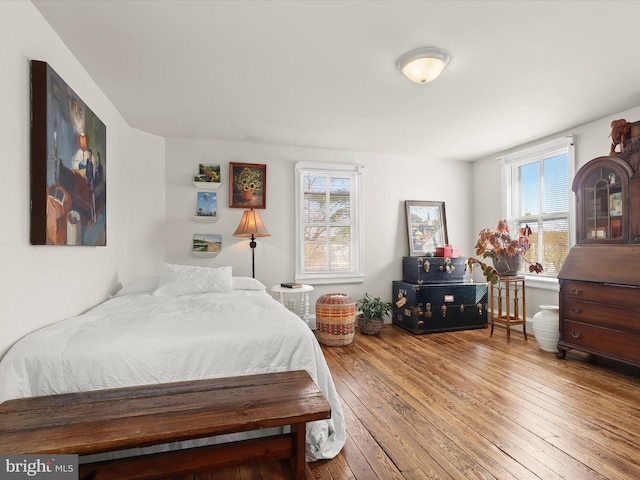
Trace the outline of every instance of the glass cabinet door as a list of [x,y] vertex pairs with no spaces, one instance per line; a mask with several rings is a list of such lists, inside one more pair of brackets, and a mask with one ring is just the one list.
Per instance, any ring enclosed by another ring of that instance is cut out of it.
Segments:
[[600,166],[587,175],[582,186],[582,230],[579,235],[587,242],[598,242],[619,241],[623,239],[623,216],[624,194],[622,173],[611,167],[605,166]]

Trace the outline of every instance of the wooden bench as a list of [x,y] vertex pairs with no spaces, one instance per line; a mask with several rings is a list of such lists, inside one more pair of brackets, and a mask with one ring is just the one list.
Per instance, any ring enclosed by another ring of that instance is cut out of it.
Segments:
[[[80,455],[80,478],[125,480],[130,479],[153,479],[190,474],[248,462],[289,459],[294,478],[305,479],[305,439],[307,422],[331,418],[330,406],[306,371],[283,372],[102,390],[10,400],[0,404],[0,451],[4,454],[40,454],[51,453]],[[292,433],[242,441],[87,464],[82,464],[82,456],[125,449],[289,425]]]

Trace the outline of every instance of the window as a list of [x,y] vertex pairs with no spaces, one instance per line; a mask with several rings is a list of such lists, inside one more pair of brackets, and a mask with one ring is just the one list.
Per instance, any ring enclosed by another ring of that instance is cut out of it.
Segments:
[[298,162],[296,166],[295,187],[295,280],[307,283],[349,283],[362,282],[364,278],[363,265],[361,195],[361,166],[350,165]]
[[[529,262],[540,262],[545,270],[540,276],[556,277],[574,241],[573,200],[570,188],[574,172],[573,149],[573,137],[566,137],[506,156],[501,158],[506,202],[506,216],[512,233],[528,224],[532,231],[530,238],[531,246],[525,257]],[[524,273],[528,273],[528,265],[523,265]]]

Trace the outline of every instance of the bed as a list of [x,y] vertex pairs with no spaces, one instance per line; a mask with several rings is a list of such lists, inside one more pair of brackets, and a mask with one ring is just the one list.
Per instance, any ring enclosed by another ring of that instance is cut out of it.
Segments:
[[[306,439],[306,461],[332,458],[341,450],[346,438],[343,413],[328,366],[314,334],[302,320],[271,297],[261,283],[249,277],[233,277],[231,267],[213,268],[165,264],[162,275],[132,282],[106,301],[81,315],[66,319],[33,332],[16,342],[0,361],[0,403],[8,399],[118,387],[304,369],[309,373],[331,405],[332,419],[308,423]],[[162,447],[168,449],[217,443],[238,437],[218,437]],[[139,453],[148,453],[148,449],[140,449]]]

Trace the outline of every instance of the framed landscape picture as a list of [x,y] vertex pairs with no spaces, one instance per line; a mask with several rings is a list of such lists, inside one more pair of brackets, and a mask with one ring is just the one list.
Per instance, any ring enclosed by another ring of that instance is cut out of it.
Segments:
[[217,217],[217,196],[216,192],[204,191],[206,192],[197,192],[197,204],[196,215],[200,217]]
[[409,246],[410,256],[422,256],[429,253],[435,253],[437,247],[441,247],[448,244],[448,237],[446,223],[445,206],[444,202],[420,201],[405,201],[407,220]]
[[194,177],[194,182],[217,183],[221,181],[220,170],[220,165],[199,164],[199,174]]
[[193,255],[202,257],[215,256],[221,252],[222,244],[222,238],[221,234],[207,234],[197,233],[193,234],[192,251]]

